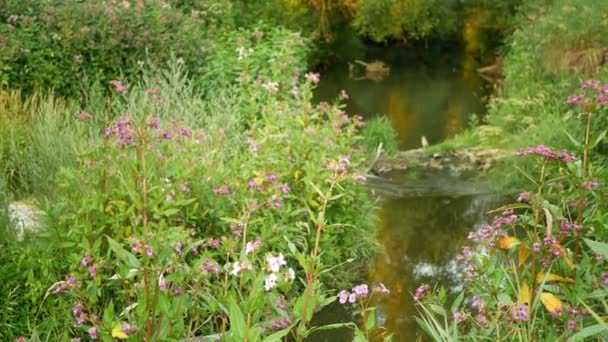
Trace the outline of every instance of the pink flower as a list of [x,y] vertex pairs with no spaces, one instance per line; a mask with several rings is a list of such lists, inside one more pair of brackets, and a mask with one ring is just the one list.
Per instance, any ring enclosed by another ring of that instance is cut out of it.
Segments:
[[374,289],[374,292],[382,294],[389,294],[390,292],[390,291],[383,283],[379,283]]
[[305,76],[308,81],[316,85],[317,84],[320,82],[320,74],[318,73],[306,73]]
[[588,190],[592,188],[597,187],[599,186],[599,182],[596,180],[592,180],[594,181],[587,181],[583,183],[584,188]]
[[528,306],[525,304],[521,304],[515,307],[514,307],[512,312],[512,316],[515,321],[521,321],[526,322],[529,320],[528,311]]
[[278,279],[277,275],[273,273],[266,277],[265,280],[265,290],[268,291],[269,291],[275,287]]
[[281,266],[286,264],[286,262],[282,253],[281,253],[277,256],[276,257],[269,253],[266,255],[266,259],[268,266],[268,268],[273,272],[277,272],[279,271]]
[[84,111],[80,111],[80,112],[75,113],[75,115],[78,119],[83,120],[91,120],[95,117],[89,113]]
[[350,294],[348,291],[344,290],[343,290],[338,294],[339,302],[340,304],[344,304],[348,301]]
[[520,193],[517,199],[517,202],[529,202],[529,199],[532,193],[530,192],[522,192],[524,193]]
[[341,90],[340,94],[340,98],[345,99],[343,100],[348,100],[349,98],[349,96],[347,92],[343,89],[344,90]]
[[97,275],[97,271],[95,266],[93,265],[94,266],[90,266],[88,270],[91,278],[93,278]]
[[429,290],[430,290],[430,286],[427,284],[423,284],[417,288],[413,297],[414,301],[418,302],[424,298]]
[[114,87],[114,90],[118,93],[125,95],[128,93],[128,89],[123,85],[121,81],[117,80],[113,80],[109,83]]
[[97,327],[94,326],[88,329],[88,333],[91,338],[96,339],[97,337]]
[[352,292],[356,294],[357,298],[362,298],[367,297],[369,291],[368,290],[368,286],[365,284],[355,286],[352,290]]
[[92,261],[91,257],[87,255],[88,256],[86,256],[82,259],[80,265],[82,266],[80,267],[85,267]]

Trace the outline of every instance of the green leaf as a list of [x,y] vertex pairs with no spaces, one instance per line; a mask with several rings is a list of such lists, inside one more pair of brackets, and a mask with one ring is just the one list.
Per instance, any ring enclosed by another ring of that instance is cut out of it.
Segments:
[[604,258],[608,257],[608,244],[591,240],[584,238],[584,240],[587,244],[596,254],[601,254]]
[[356,324],[352,322],[349,322],[345,323],[338,323],[325,325],[317,327],[314,327],[310,329],[309,333],[315,332],[316,331],[331,330],[343,328],[347,328],[356,330],[357,328]]
[[126,262],[126,264],[132,268],[139,269],[141,266],[141,264],[137,257],[125,249],[116,241],[106,235],[109,245],[110,249],[116,254],[118,258]]
[[229,299],[229,312],[230,328],[230,332],[233,338],[243,340],[245,339],[246,323],[244,316],[240,308],[231,296]]
[[112,322],[114,317],[114,306],[112,301],[110,301],[110,302],[104,311],[103,316],[103,320],[105,324],[110,325],[111,325]]
[[451,311],[453,312],[459,307],[462,302],[464,298],[464,292],[461,292],[459,296],[455,299],[451,307]]
[[564,129],[564,132],[571,141],[577,148],[583,144],[577,140],[570,134],[566,131]]
[[598,136],[595,141],[590,148],[593,148],[597,146],[605,137],[608,132],[608,130],[603,130]]
[[280,342],[283,337],[285,336],[291,331],[291,327],[284,329],[267,336],[263,339],[263,342]]
[[607,332],[606,328],[602,325],[600,324],[596,324],[591,326],[586,327],[572,336],[568,341],[581,341],[589,337],[599,334],[603,332]]
[[367,331],[370,331],[376,328],[376,313],[375,308],[371,308],[371,310],[369,310],[366,322],[366,327]]
[[361,330],[357,329],[356,328],[354,337],[353,342],[366,342],[368,341],[364,334]]

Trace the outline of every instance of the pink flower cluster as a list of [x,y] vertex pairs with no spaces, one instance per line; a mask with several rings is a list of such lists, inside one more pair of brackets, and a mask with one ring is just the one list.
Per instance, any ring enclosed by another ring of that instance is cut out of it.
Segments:
[[417,288],[413,297],[413,300],[416,302],[420,302],[426,295],[431,289],[431,287],[427,284],[422,284]]
[[574,94],[566,99],[565,103],[572,106],[579,106],[585,111],[586,111],[595,104],[600,106],[604,106],[608,104],[608,84],[601,85],[599,81],[595,80],[587,80],[582,83],[580,89],[580,93]]
[[[354,303],[361,299],[368,297],[369,293],[369,288],[367,284],[361,284],[353,287],[351,291],[344,290],[340,291],[338,295],[338,299],[339,303],[343,304],[347,303]],[[381,294],[389,294],[390,292],[383,283],[380,283],[372,289],[372,294],[376,293]]]
[[543,145],[539,145],[537,146],[532,146],[525,149],[520,149],[514,154],[517,156],[531,155],[535,155],[540,156],[549,160],[553,160],[560,161],[567,163],[571,163],[576,161],[578,159],[575,155],[564,150],[558,151],[552,149]]

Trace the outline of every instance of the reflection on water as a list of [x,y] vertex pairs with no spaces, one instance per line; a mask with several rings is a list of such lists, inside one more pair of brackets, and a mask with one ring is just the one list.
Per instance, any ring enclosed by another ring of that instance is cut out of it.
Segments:
[[388,199],[382,203],[380,215],[382,221],[377,232],[379,242],[385,247],[384,253],[377,255],[369,272],[370,282],[384,282],[392,291],[391,295],[378,305],[386,318],[386,328],[395,334],[394,341],[413,341],[419,330],[412,316],[417,314],[411,295],[422,282],[433,284],[439,281],[454,293],[461,289],[460,267],[454,258],[466,240],[467,233],[486,219],[484,213],[498,205],[500,199],[491,195],[475,195],[455,198],[446,196],[434,197],[420,197]]
[[476,72],[477,63],[472,54],[463,54],[454,50],[419,49],[408,47],[392,47],[388,48],[370,48],[366,57],[367,61],[381,60],[391,66],[390,75],[386,80],[379,82],[368,80],[354,80],[349,77],[348,63],[336,65],[322,73],[321,82],[316,92],[316,99],[330,101],[344,88],[351,97],[346,101],[348,114],[360,114],[367,117],[379,114],[389,115],[399,135],[401,149],[419,148],[422,135],[426,137],[431,144],[440,142],[447,137],[455,135],[467,125],[469,113],[484,113],[484,106],[480,98],[485,93],[482,82]]
[[[417,313],[410,295],[423,281],[432,284],[439,282],[456,292],[461,288],[459,264],[453,258],[464,243],[468,232],[485,221],[484,213],[500,204],[500,199],[488,194],[487,185],[472,179],[452,178],[447,174],[434,174],[429,172],[419,175],[397,173],[378,179],[370,179],[370,189],[383,198],[379,210],[380,223],[377,229],[378,240],[384,247],[384,251],[375,257],[369,272],[369,284],[383,282],[393,293],[378,304],[378,318],[394,335],[394,341],[414,341],[420,331],[412,317]],[[391,66],[390,76],[382,82],[366,80],[357,81],[349,78],[348,64],[336,65],[322,74],[320,85],[316,93],[317,100],[332,101],[343,88],[350,95],[346,110],[350,115],[359,114],[368,117],[375,115],[388,115],[399,135],[401,149],[418,148],[423,135],[432,145],[460,132],[468,123],[470,113],[483,114],[485,110],[481,97],[485,92],[476,70],[478,66],[474,56],[479,49],[474,17],[463,29],[464,53],[441,49],[417,49],[409,47],[371,48],[365,61],[381,60]],[[332,305],[317,317],[318,323],[331,323],[349,320],[349,315],[340,305]],[[310,341],[351,341],[353,334],[343,330],[311,336]]]

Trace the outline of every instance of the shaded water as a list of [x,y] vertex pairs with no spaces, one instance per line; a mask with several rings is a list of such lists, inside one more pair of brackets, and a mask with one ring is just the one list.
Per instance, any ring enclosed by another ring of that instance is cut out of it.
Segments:
[[[316,94],[317,100],[332,101],[344,88],[351,97],[346,101],[348,114],[358,114],[368,117],[376,115],[388,115],[399,135],[400,149],[408,149],[420,147],[421,136],[425,136],[432,145],[460,132],[468,124],[471,113],[482,114],[485,110],[481,97],[488,92],[484,88],[485,83],[476,72],[478,65],[473,55],[466,55],[455,49],[426,49],[407,47],[370,47],[364,62],[379,60],[389,65],[391,69],[388,78],[379,82],[368,80],[355,80],[349,76],[349,65],[345,63],[335,65],[330,69],[323,72],[322,79]],[[355,66],[355,76],[362,76],[364,68],[360,66]]]
[[[488,193],[486,185],[470,179],[456,178],[446,173],[429,173],[416,178],[399,171],[369,180],[370,189],[381,198],[379,213],[380,222],[377,228],[377,238],[384,248],[383,253],[376,255],[369,273],[369,284],[383,282],[393,293],[378,304],[378,321],[394,334],[394,341],[413,341],[420,332],[413,317],[417,313],[410,294],[423,282],[433,284],[439,281],[453,291],[458,291],[461,287],[459,267],[454,258],[466,240],[467,233],[488,219],[483,213],[499,205],[501,199]],[[482,97],[486,93],[483,82],[475,72],[477,66],[472,56],[448,50],[393,47],[394,48],[371,48],[365,61],[382,60],[390,66],[390,76],[380,83],[368,80],[357,81],[349,77],[348,64],[336,65],[322,74],[322,80],[316,95],[318,100],[331,101],[343,88],[350,96],[346,109],[349,114],[360,114],[364,116],[387,115],[398,132],[401,149],[418,148],[423,135],[432,145],[458,133],[468,124],[470,113],[483,114],[485,110]],[[319,319],[326,323],[349,319],[343,308],[333,307],[325,311]],[[348,332],[336,333],[315,337],[313,341],[347,341],[353,339]]]

